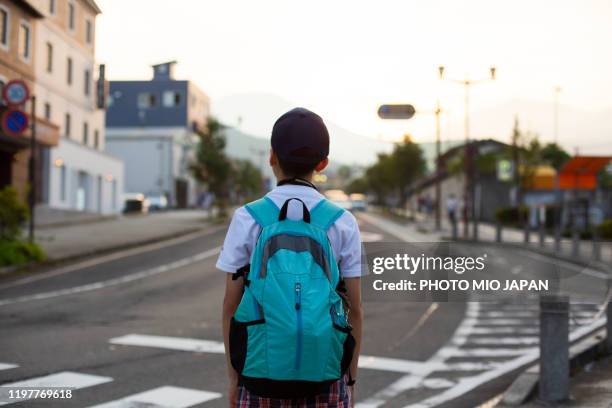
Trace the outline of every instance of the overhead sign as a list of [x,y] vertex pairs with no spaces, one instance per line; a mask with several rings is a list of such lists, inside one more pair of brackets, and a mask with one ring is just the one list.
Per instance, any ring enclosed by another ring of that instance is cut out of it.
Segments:
[[20,136],[28,127],[29,122],[28,115],[22,111],[14,109],[9,109],[3,113],[1,122],[3,131],[10,136]]
[[409,119],[413,117],[415,113],[415,109],[412,105],[408,104],[393,104],[391,105],[381,105],[378,110],[378,114],[381,119]]
[[11,80],[3,87],[2,97],[4,101],[7,105],[20,105],[26,102],[29,97],[29,90],[27,85],[24,81],[20,80]]

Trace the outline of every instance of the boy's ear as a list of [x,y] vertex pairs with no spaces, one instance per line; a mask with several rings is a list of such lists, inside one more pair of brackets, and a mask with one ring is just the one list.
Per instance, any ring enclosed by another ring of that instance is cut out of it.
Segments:
[[324,170],[326,168],[329,163],[329,160],[330,159],[326,158],[319,162],[315,168],[315,171],[320,172]]
[[273,150],[270,150],[270,154],[269,161],[270,166],[274,166],[278,164],[278,160],[276,155]]

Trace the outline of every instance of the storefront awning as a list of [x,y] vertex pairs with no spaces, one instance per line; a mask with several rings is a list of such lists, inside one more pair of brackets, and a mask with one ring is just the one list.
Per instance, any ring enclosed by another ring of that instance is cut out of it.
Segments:
[[569,161],[562,169],[559,175],[559,188],[569,190],[594,190],[597,185],[597,175],[601,170],[605,168],[612,159],[612,156],[576,156]]

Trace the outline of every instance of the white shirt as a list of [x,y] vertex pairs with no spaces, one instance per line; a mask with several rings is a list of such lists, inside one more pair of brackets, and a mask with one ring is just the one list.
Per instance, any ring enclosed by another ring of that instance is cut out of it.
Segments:
[[[236,210],[231,221],[216,267],[224,272],[233,273],[250,262],[252,252],[260,232],[260,228],[244,206]],[[328,237],[342,276],[347,278],[363,276],[367,270],[366,262],[362,262],[362,247],[359,229],[356,219],[349,211],[345,211],[327,231]],[[310,211],[324,196],[312,187],[293,185],[283,185],[272,190],[266,195],[280,208],[288,198],[300,198]],[[289,205],[287,217],[293,220],[298,220],[302,218],[302,204],[294,199]]]

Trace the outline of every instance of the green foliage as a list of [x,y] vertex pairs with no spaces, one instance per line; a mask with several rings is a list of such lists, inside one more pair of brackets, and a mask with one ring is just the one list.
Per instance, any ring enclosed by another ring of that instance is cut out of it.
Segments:
[[597,228],[599,237],[602,239],[611,240],[612,238],[612,219],[605,219]]
[[0,240],[0,266],[16,265],[20,265],[32,262],[39,262],[45,260],[45,254],[41,247],[37,244],[19,240]]
[[348,180],[352,177],[352,172],[351,167],[346,165],[342,165],[338,170],[337,173],[338,177],[343,180]]
[[544,161],[553,167],[557,170],[560,170],[563,166],[571,157],[568,153],[557,144],[555,143],[548,143],[540,150],[541,157]]
[[196,160],[190,167],[193,175],[199,182],[207,185],[208,189],[216,195],[216,203],[219,208],[221,214],[224,214],[229,192],[229,178],[231,171],[231,163],[225,154],[226,140],[222,130],[226,127],[213,117],[209,117],[206,127],[203,131],[198,131],[199,142],[196,153]]
[[233,175],[232,177],[237,193],[242,201],[244,201],[253,199],[262,192],[263,182],[263,178],[260,170],[248,160],[233,160]]
[[503,225],[513,226],[517,226],[521,225],[524,220],[527,219],[528,213],[528,207],[524,206],[517,207],[506,207],[498,208],[495,213],[496,220]]
[[29,218],[27,205],[20,200],[16,188],[9,186],[1,190],[0,191],[0,240],[6,240],[8,241],[18,239],[21,234],[21,229],[23,225]]
[[412,184],[426,172],[426,163],[421,148],[416,144],[407,139],[402,143],[395,146],[392,154],[379,154],[377,162],[367,169],[363,178],[353,181],[348,189],[351,192],[371,192],[375,194],[378,203],[384,205],[388,197],[392,195],[399,197],[399,206],[404,206],[409,194]]

